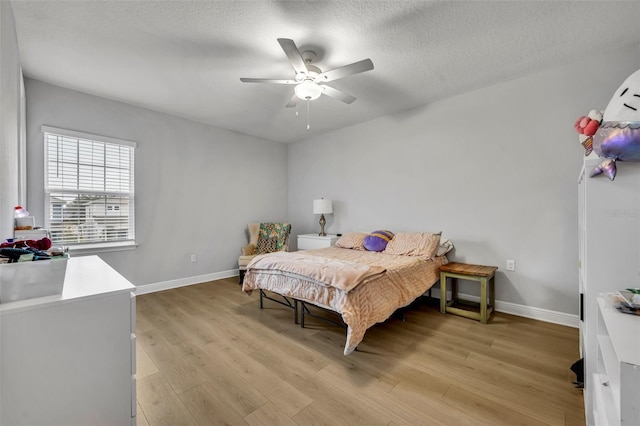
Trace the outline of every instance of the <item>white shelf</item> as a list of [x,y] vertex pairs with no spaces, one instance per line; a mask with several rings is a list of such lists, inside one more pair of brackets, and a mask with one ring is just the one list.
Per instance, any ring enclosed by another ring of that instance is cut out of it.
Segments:
[[617,358],[610,338],[605,335],[598,335],[599,352],[602,362],[602,366],[599,365],[600,376],[605,378],[609,392],[613,400],[613,407],[618,407],[620,404],[620,376],[619,363]]
[[598,311],[597,332],[598,357],[596,371],[592,375],[593,421],[596,426],[640,425],[640,316],[625,314],[618,311],[615,307],[611,296],[615,293],[600,293],[597,298]]
[[594,389],[594,418],[596,426],[616,426],[620,425],[620,419],[616,416],[616,412],[613,398],[611,394],[609,382],[607,376],[602,374],[594,373],[593,376],[593,383],[596,385]]
[[616,357],[620,362],[624,362],[630,364],[640,365],[640,316],[636,316],[622,313],[615,308],[612,300],[608,296],[613,293],[608,293],[597,298],[603,320],[606,326],[608,336],[610,339],[615,350]]

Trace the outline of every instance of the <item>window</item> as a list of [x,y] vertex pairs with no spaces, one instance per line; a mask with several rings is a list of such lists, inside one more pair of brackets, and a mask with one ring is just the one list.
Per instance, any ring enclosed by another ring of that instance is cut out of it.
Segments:
[[49,230],[53,243],[78,248],[118,247],[135,244],[134,209],[134,157],[135,143],[72,131],[43,126],[45,146],[45,226]]

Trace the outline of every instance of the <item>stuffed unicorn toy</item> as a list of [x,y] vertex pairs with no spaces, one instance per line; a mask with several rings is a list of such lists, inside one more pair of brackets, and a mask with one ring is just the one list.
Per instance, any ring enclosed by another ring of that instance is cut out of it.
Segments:
[[590,111],[588,115],[579,118],[574,126],[579,135],[579,141],[584,146],[587,157],[593,151],[604,160],[590,172],[591,177],[603,174],[613,181],[617,173],[616,161],[640,161],[640,69],[628,77],[616,91],[602,114],[595,110]]

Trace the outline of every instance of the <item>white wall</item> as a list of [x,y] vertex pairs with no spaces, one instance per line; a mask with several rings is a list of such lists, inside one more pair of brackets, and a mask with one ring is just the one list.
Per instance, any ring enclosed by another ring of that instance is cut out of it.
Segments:
[[[593,108],[604,109],[618,85],[640,65],[638,47],[634,46],[598,56],[591,52],[588,60],[436,102],[417,109],[379,119],[294,144],[289,146],[289,218],[296,226],[293,233],[318,232],[318,217],[312,214],[312,200],[323,196],[334,200],[334,214],[327,218],[327,233],[388,229],[392,231],[440,231],[456,245],[452,260],[500,266],[496,282],[498,300],[570,314],[578,314],[577,245],[577,179],[584,152],[573,129],[575,120]],[[505,272],[506,258],[516,259],[516,272]],[[478,295],[478,291],[467,283],[462,292]]]
[[19,198],[20,186],[19,148],[20,134],[20,88],[21,82],[20,63],[15,26],[12,10],[9,2],[0,2],[0,241],[13,236],[13,215],[14,207],[21,202]]
[[[73,91],[26,78],[27,110],[28,199],[31,213],[37,217],[37,224],[43,224],[44,213],[43,172],[43,136],[39,128],[46,125],[128,140],[137,142],[135,171],[136,187],[136,240],[140,245],[136,250],[101,254],[101,257],[135,285],[153,284],[237,269],[237,261],[241,247],[247,243],[246,224],[250,222],[287,220],[287,148],[285,144],[274,143],[153,111]],[[197,263],[190,263],[191,253],[197,254]]]
[[[0,1],[0,241],[13,236],[13,209],[20,201],[20,122],[21,112],[20,95],[21,81],[20,62],[13,13],[9,2]],[[2,336],[3,326],[0,320],[0,357],[2,353]],[[2,380],[0,380],[0,400],[2,392]]]

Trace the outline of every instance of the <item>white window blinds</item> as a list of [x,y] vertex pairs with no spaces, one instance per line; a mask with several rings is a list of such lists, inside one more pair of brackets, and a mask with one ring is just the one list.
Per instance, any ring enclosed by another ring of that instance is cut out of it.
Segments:
[[43,126],[45,147],[45,226],[49,231],[54,244],[75,245],[93,245],[133,242],[135,238],[134,215],[134,157],[135,143],[72,131]]

